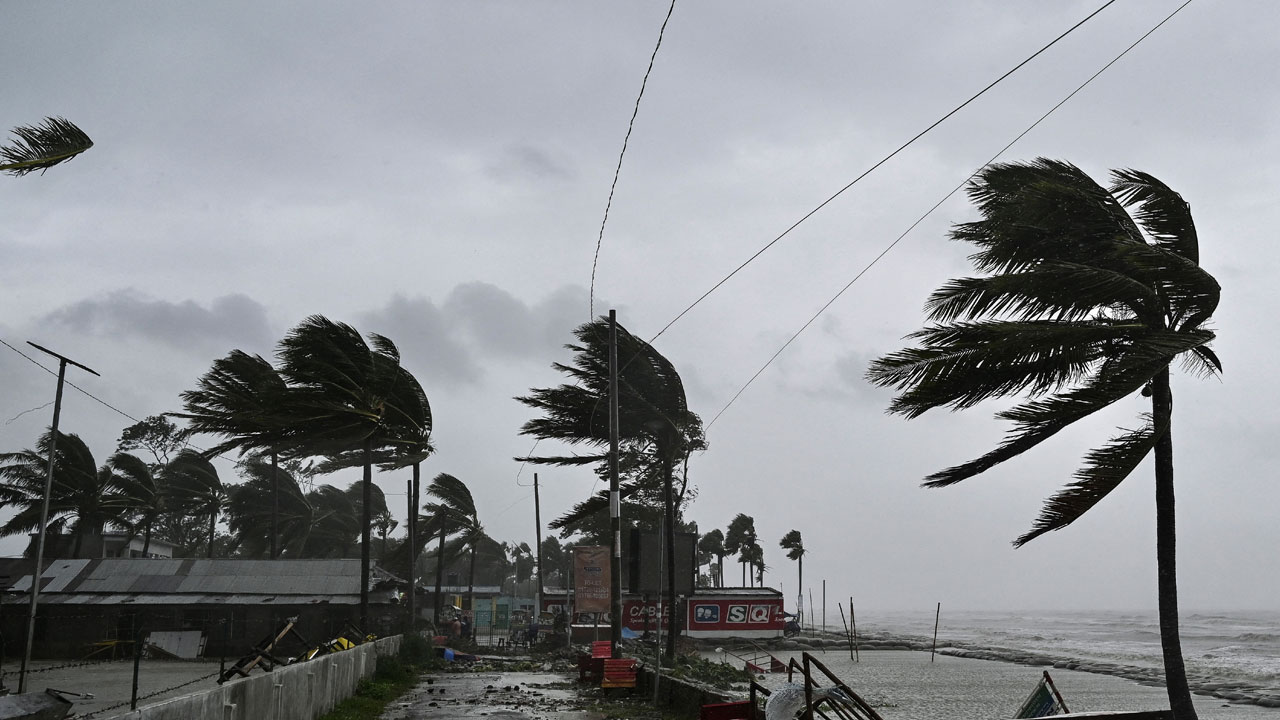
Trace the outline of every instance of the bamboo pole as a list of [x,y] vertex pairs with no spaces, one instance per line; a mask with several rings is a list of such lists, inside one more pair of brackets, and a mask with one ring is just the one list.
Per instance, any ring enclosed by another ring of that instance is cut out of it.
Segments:
[[855,661],[860,663],[860,653],[858,649],[858,638],[856,626],[856,615],[853,604],[852,597],[849,598],[850,610],[850,618],[852,630],[852,638],[855,655]]
[[850,659],[854,660],[855,657],[854,652],[854,644],[852,641],[852,636],[849,631],[849,625],[846,620],[842,605],[837,603],[842,620],[842,626],[844,627],[846,638],[849,643]]

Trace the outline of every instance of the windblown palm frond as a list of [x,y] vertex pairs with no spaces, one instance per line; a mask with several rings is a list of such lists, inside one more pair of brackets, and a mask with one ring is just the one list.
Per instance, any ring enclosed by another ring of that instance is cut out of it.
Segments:
[[51,117],[34,126],[19,126],[12,130],[19,140],[10,145],[0,146],[0,171],[18,177],[37,170],[42,173],[49,168],[71,159],[92,147],[94,142],[79,128],[63,117]]

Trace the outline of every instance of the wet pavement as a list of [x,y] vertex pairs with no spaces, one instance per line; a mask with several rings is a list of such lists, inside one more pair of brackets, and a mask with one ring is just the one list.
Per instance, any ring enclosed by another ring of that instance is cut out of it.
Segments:
[[552,672],[485,672],[481,673],[439,673],[425,676],[420,684],[400,699],[389,704],[379,720],[413,720],[484,717],[494,719],[530,718],[536,720],[602,720],[608,716],[598,711],[583,708],[592,701],[582,701],[576,689],[576,675]]

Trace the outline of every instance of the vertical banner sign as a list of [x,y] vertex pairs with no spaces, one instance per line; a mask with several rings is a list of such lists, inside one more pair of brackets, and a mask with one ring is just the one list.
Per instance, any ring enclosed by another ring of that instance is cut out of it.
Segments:
[[575,604],[577,613],[610,613],[610,563],[609,548],[604,546],[576,546],[574,550]]

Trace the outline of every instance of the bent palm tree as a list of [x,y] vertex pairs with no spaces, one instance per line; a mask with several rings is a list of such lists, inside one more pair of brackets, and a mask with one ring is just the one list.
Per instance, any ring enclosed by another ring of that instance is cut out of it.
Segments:
[[[786,557],[798,562],[797,608],[803,608],[803,556],[807,552],[803,545],[801,534],[798,530],[793,529],[784,535],[779,544],[781,548],[787,550]],[[803,611],[800,615],[803,619]]]
[[254,456],[236,466],[245,481],[229,489],[226,506],[228,530],[231,534],[231,551],[239,550],[245,557],[259,557],[266,555],[273,559],[280,553],[292,557],[299,557],[307,543],[314,523],[314,509],[292,474],[269,463],[259,456]]
[[79,128],[63,117],[49,117],[41,124],[33,126],[20,126],[13,129],[13,133],[19,137],[18,141],[10,145],[0,147],[0,171],[19,177],[33,171],[42,171],[71,159],[92,147],[94,142]]
[[1115,170],[1109,191],[1069,163],[1040,159],[1032,163],[989,165],[968,187],[984,219],[956,226],[951,238],[976,244],[975,265],[989,276],[954,280],[933,293],[927,307],[933,324],[911,335],[923,344],[875,360],[867,375],[874,384],[902,389],[889,410],[913,418],[935,407],[968,408],[986,399],[1028,392],[1032,400],[996,415],[1015,424],[999,447],[976,459],[928,476],[925,486],[942,487],[967,479],[1027,450],[1075,422],[1138,392],[1152,397],[1152,410],[1138,430],[1127,430],[1087,455],[1073,482],[1049,500],[1030,530],[1015,541],[1016,546],[1077,520],[1123,481],[1150,452],[1155,451],[1158,588],[1162,648],[1171,709],[1178,720],[1195,718],[1181,653],[1178,629],[1169,364],[1177,357],[1205,376],[1221,372],[1220,362],[1207,345],[1215,336],[1205,325],[1218,304],[1220,285],[1199,266],[1198,240],[1189,207],[1178,194],[1146,172]]
[[737,555],[742,566],[742,586],[747,586],[746,564],[750,553],[750,548],[756,544],[757,538],[753,517],[740,513],[730,522],[725,534],[724,548],[727,555]]
[[[621,443],[638,457],[648,458],[648,472],[661,483],[665,530],[667,603],[675,606],[675,536],[677,520],[674,486],[676,466],[684,465],[687,488],[687,460],[694,451],[706,448],[700,417],[689,410],[681,378],[671,362],[648,343],[635,336],[619,325],[617,331],[619,406],[618,429]],[[542,412],[544,416],[526,422],[520,433],[543,439],[554,439],[598,449],[594,455],[516,458],[536,464],[583,465],[608,461],[610,321],[604,317],[574,330],[580,344],[566,346],[575,353],[573,366],[556,363],[552,366],[574,379],[576,384],[532,389],[530,395],[516,398],[519,402]],[[674,660],[676,633],[668,634],[666,650],[667,660]],[[592,498],[584,508],[600,506],[598,498]]]
[[143,536],[142,557],[148,557],[153,528],[165,510],[165,492],[153,466],[134,455],[124,452],[117,452],[108,460],[107,467],[111,471],[117,492],[115,501],[121,521],[126,524],[130,532],[130,541],[140,531]]
[[193,450],[182,450],[162,471],[162,480],[166,486],[172,502],[179,511],[191,516],[208,517],[207,557],[212,558],[214,553],[216,524],[226,502],[226,491],[215,468],[203,454]]
[[698,550],[714,557],[717,562],[715,575],[716,579],[715,587],[723,587],[723,558],[728,554],[724,544],[725,540],[723,532],[718,529],[714,529],[702,536],[698,543]]
[[[435,594],[435,623],[440,624],[441,598],[445,560],[445,541],[448,535],[459,533],[465,534],[470,530],[479,528],[474,500],[469,489],[462,481],[447,473],[439,473],[427,487],[427,495],[436,500],[423,507],[432,516],[429,525],[439,537]],[[478,541],[478,537],[470,537],[472,543]],[[474,564],[474,543],[472,545],[472,559]]]
[[[121,517],[116,478],[108,467],[98,468],[90,450],[79,436],[58,431],[54,455],[52,483],[50,487],[47,531],[57,535],[67,530],[73,535],[72,556],[79,558],[86,538],[102,533],[107,524],[127,525]],[[39,438],[36,448],[0,455],[0,507],[16,507],[18,512],[0,528],[0,538],[39,530],[52,432],[46,432]]]

